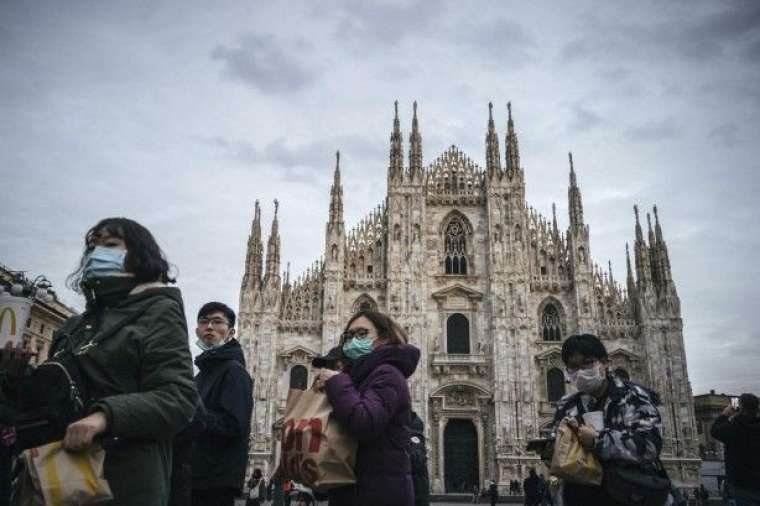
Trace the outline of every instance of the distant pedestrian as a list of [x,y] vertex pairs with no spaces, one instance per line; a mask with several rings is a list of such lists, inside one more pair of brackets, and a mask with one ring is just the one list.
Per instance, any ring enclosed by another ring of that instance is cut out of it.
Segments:
[[758,398],[749,392],[739,396],[738,409],[729,404],[714,422],[711,429],[711,436],[725,444],[725,459],[727,488],[730,495],[735,501],[737,506],[754,505],[760,504],[760,417],[758,417]]
[[427,464],[427,457],[426,442],[424,432],[424,424],[421,418],[412,410],[408,427],[410,442],[410,452],[411,470],[414,493],[414,502],[415,506],[429,506],[430,502],[430,485]]
[[498,500],[499,496],[498,492],[498,488],[495,481],[491,479],[488,492],[489,492],[489,494],[490,502],[491,506],[495,506]]
[[235,336],[235,312],[221,302],[209,302],[200,309],[197,316],[196,343],[204,351],[194,360],[199,370],[195,382],[206,410],[203,420],[203,430],[197,437],[193,457],[193,506],[233,506],[235,497],[240,495],[244,482],[248,459],[248,450],[253,402],[251,378],[246,368],[243,351]]
[[534,468],[529,468],[529,475],[523,482],[523,489],[525,496],[525,506],[539,506],[541,499],[541,484]]
[[266,499],[266,485],[261,470],[257,468],[253,472],[248,484],[248,493],[246,501],[246,506],[261,506]]
[[479,496],[480,490],[477,484],[473,484],[472,495],[472,504],[476,504],[479,503]]
[[702,506],[707,506],[707,505],[709,501],[709,493],[704,484],[700,484],[700,486],[698,490],[699,504]]
[[405,332],[389,316],[373,311],[358,311],[348,322],[340,341],[343,353],[352,363],[346,373],[321,368],[318,378],[333,408],[332,414],[358,442],[355,470],[357,498],[352,504],[367,506],[391,505],[398,506],[413,506],[414,494],[409,453],[410,440],[407,427],[411,411],[411,397],[407,380],[415,372],[420,356],[420,350],[409,343]]

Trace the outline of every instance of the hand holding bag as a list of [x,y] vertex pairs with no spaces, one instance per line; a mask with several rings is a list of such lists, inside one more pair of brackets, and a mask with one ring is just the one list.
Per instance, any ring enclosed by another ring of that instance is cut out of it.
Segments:
[[26,506],[46,505],[51,506],[63,506],[86,505],[100,503],[114,499],[109,486],[103,475],[103,464],[106,452],[98,446],[83,452],[69,452],[63,449],[60,440],[40,447],[24,451],[20,457],[24,462],[26,470],[19,496],[19,504]]
[[354,468],[356,460],[357,442],[340,424],[332,414],[332,407],[325,393],[312,388],[307,390],[293,389],[289,391],[282,433],[280,461],[278,467],[277,475],[284,480],[288,479],[322,490],[356,483]]
[[583,448],[577,436],[568,423],[567,419],[563,419],[557,430],[557,436],[550,468],[550,474],[569,482],[588,485],[601,485],[603,476],[603,469],[597,457],[591,452]]

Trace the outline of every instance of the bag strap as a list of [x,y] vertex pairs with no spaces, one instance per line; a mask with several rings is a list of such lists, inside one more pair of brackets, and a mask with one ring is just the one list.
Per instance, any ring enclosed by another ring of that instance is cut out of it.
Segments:
[[145,313],[149,306],[145,304],[144,306],[132,312],[104,331],[96,333],[90,340],[81,346],[79,348],[78,352],[73,349],[73,344],[70,339],[66,339],[66,345],[69,351],[74,355],[81,355],[85,354],[87,350],[100,344],[107,339],[111,337],[127,325],[133,322]]

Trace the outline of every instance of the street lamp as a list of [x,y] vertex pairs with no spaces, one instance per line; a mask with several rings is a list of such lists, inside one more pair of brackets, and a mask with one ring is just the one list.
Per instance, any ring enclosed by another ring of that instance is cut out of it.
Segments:
[[38,298],[44,302],[52,302],[54,299],[54,292],[51,290],[52,284],[44,275],[40,275],[30,282],[26,277],[24,271],[9,271],[13,277],[14,281],[9,290],[11,295],[19,297]]

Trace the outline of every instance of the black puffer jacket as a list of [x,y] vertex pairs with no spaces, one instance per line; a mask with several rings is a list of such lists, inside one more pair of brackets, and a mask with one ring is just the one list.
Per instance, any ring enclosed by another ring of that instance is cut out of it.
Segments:
[[412,410],[410,423],[407,428],[410,434],[410,457],[414,490],[415,506],[428,506],[430,503],[430,487],[429,476],[427,466],[427,453],[423,420]]
[[206,351],[194,360],[200,371],[194,379],[206,411],[202,421],[203,430],[197,437],[192,461],[193,489],[226,488],[242,489],[247,465],[251,418],[253,405],[252,390],[252,380],[246,369],[243,351],[237,340],[232,339],[220,347]]
[[715,420],[711,429],[711,436],[725,444],[726,477],[728,482],[735,486],[760,491],[760,417],[743,414],[739,414],[731,418],[721,415]]

